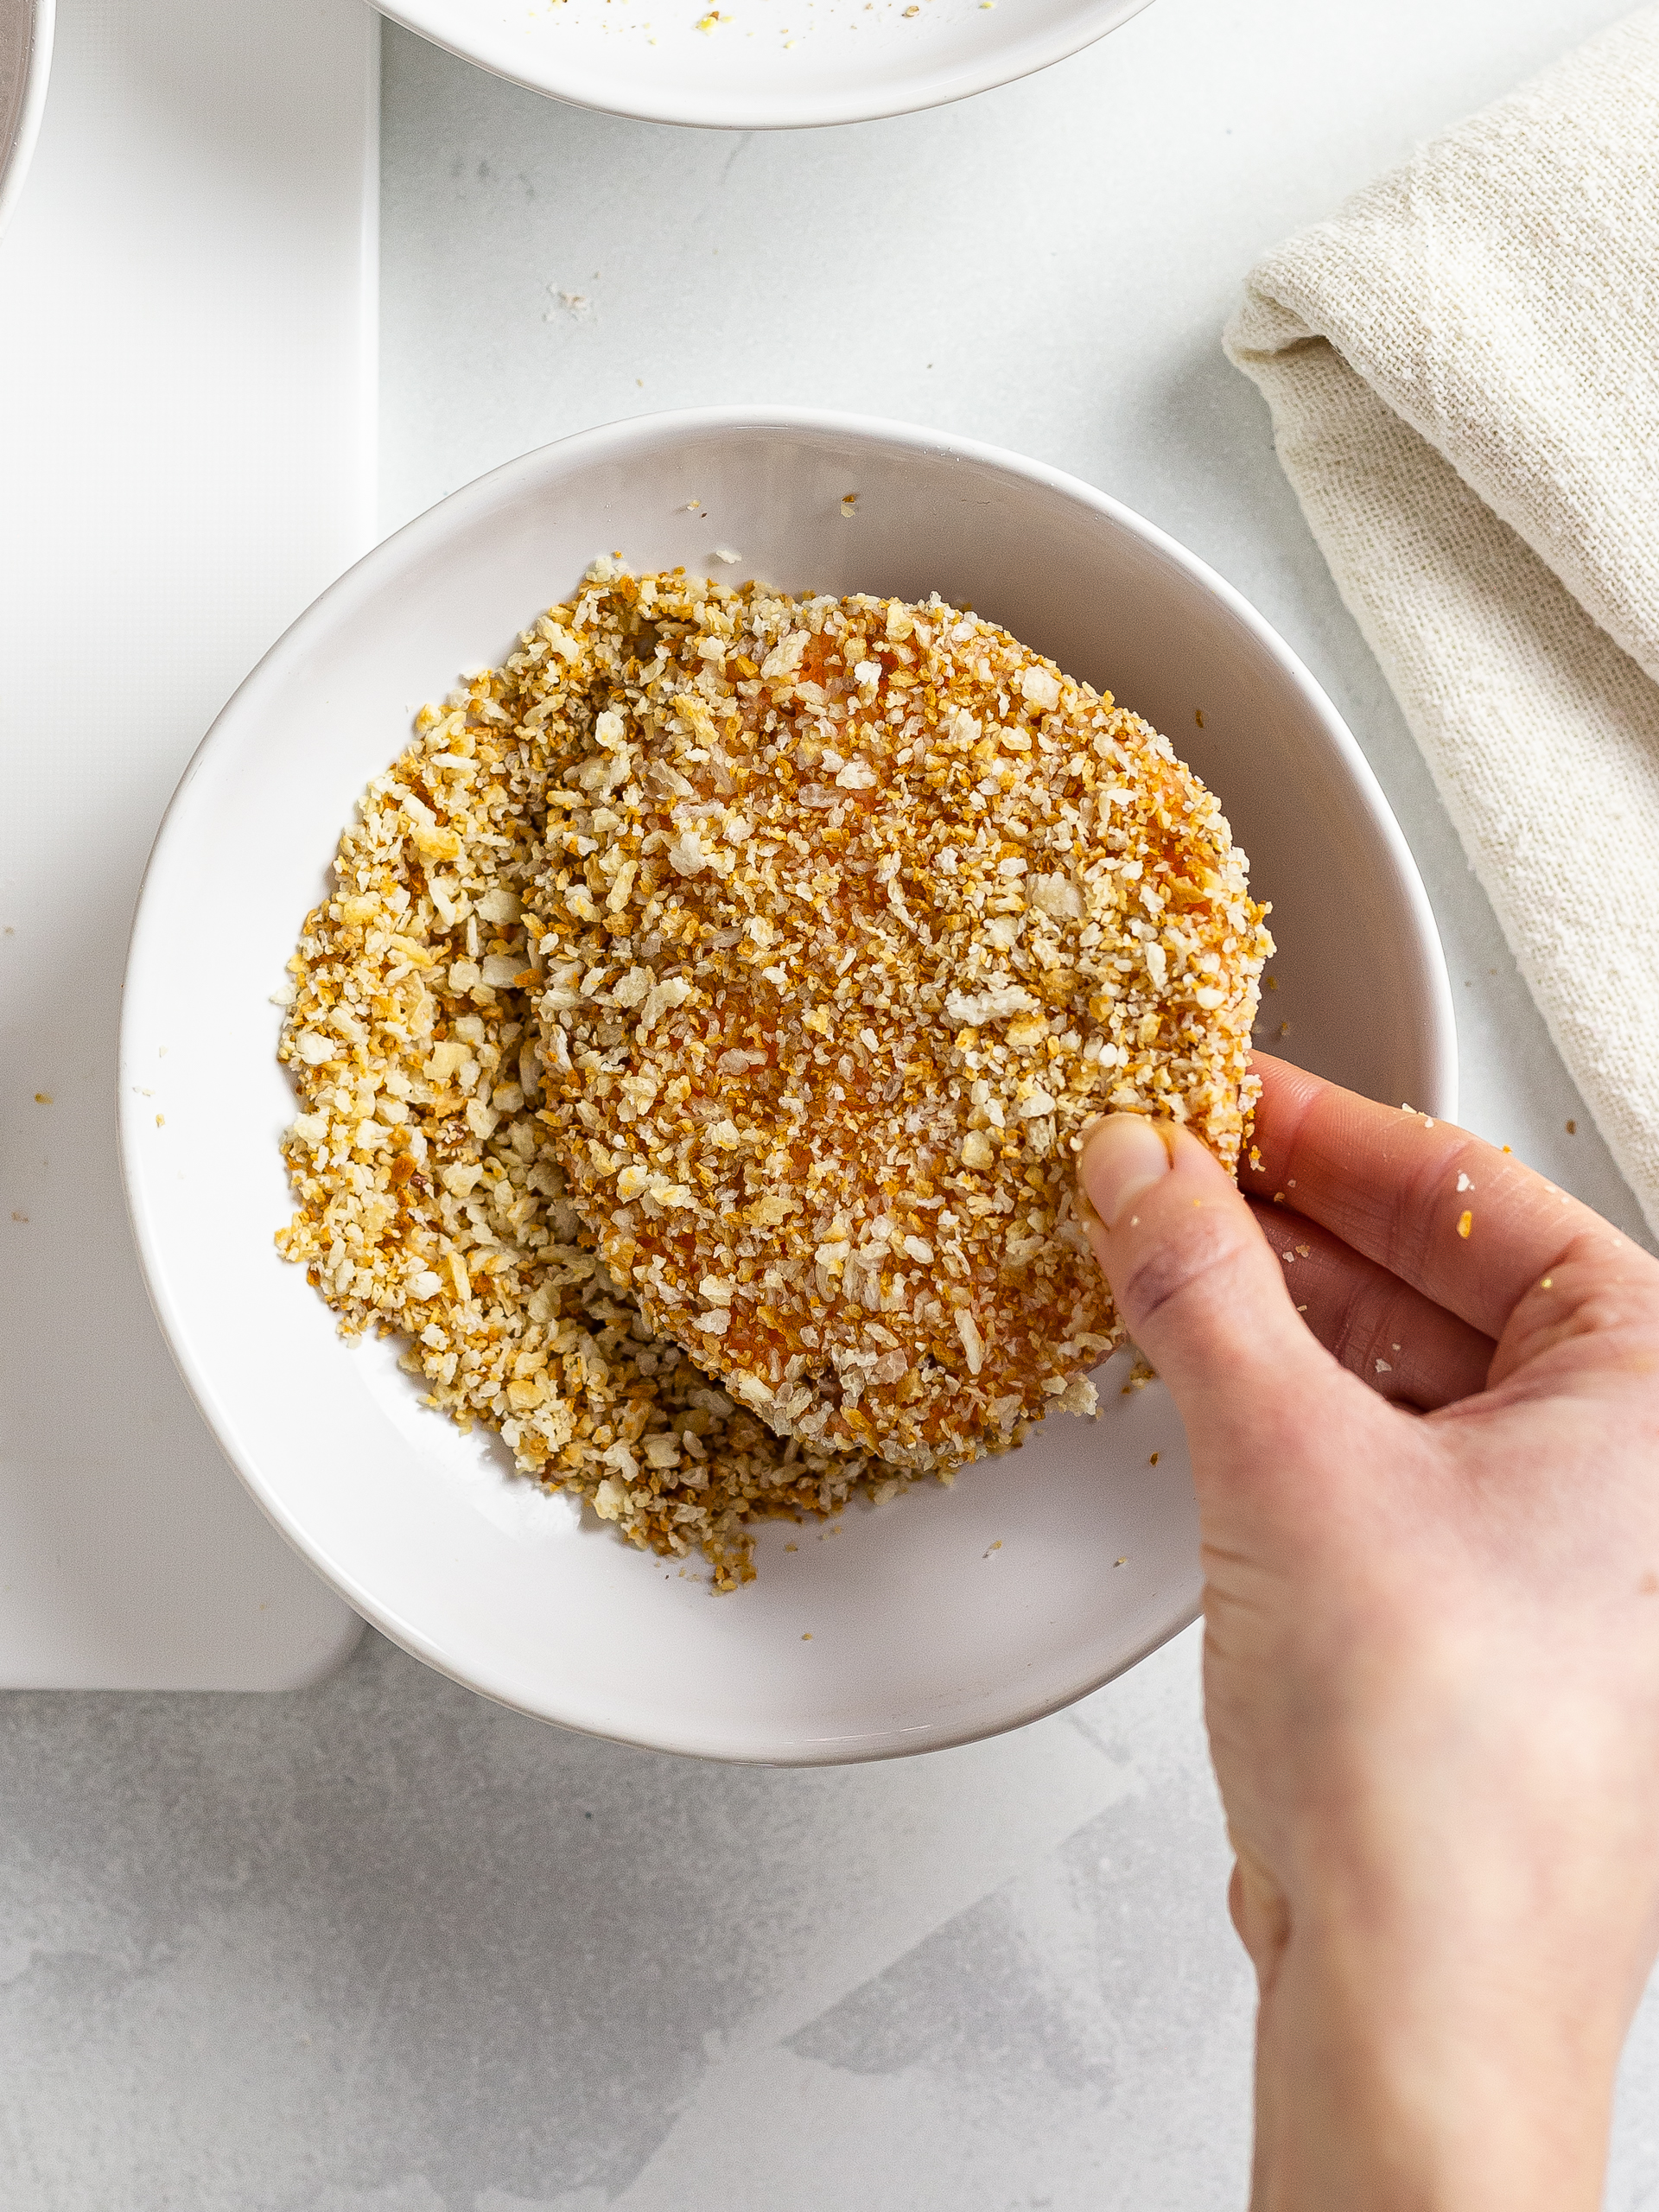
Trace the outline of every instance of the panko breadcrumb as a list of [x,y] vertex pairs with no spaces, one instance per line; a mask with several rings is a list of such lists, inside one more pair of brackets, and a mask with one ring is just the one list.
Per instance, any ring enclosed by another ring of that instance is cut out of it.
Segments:
[[635,1543],[674,1554],[701,1547],[725,1588],[750,1575],[748,1522],[771,1513],[824,1512],[1019,1439],[1031,1414],[1093,1402],[1084,1374],[1121,1336],[1071,1213],[1070,1154],[1087,1112],[1121,1104],[1185,1119],[1230,1161],[1253,1097],[1244,1055],[1266,934],[1216,804],[1154,733],[985,624],[938,603],[806,600],[626,573],[599,562],[578,598],[543,615],[507,661],[418,718],[419,741],[371,786],[335,859],[336,893],[309,916],[293,961],[282,1046],[302,1109],[283,1141],[300,1209],[276,1240],[354,1332],[398,1332],[435,1407],[500,1430],[523,1473],[581,1494]]
[[423,739],[371,785],[337,849],[334,893],[308,917],[281,1000],[289,1007],[280,1046],[302,1108],[282,1142],[299,1210],[275,1241],[333,1306],[348,1336],[372,1327],[410,1339],[403,1364],[427,1380],[428,1401],[467,1428],[475,1419],[502,1433],[524,1475],[577,1492],[635,1543],[672,1555],[702,1548],[721,1589],[752,1575],[747,1522],[771,1515],[835,1511],[858,1486],[888,1495],[900,1479],[864,1452],[840,1452],[779,1440],[652,1326],[594,1249],[566,1193],[551,1133],[538,1115],[539,1064],[528,1025],[536,954],[526,946],[519,898],[539,866],[547,755],[536,730],[512,724],[498,700],[547,654],[544,642],[527,636],[513,677],[480,676],[444,709],[423,713]]
[[543,866],[527,894],[546,1112],[573,1198],[618,1281],[629,1281],[653,1328],[683,1341],[774,1430],[816,1446],[869,1451],[905,1470],[944,1469],[1008,1444],[1048,1405],[1091,1409],[1090,1370],[1123,1334],[1073,1208],[1073,1157],[1090,1116],[1113,1108],[1178,1118],[1232,1166],[1254,1097],[1249,1039],[1268,938],[1218,804],[1155,731],[985,620],[939,601],[810,598],[623,572],[599,563],[581,601],[543,618],[543,654],[510,663],[496,699],[508,732],[538,734],[550,763]]

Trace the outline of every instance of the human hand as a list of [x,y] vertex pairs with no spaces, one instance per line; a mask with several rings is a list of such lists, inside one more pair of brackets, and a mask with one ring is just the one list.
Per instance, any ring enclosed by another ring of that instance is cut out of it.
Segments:
[[1206,1720],[1236,1862],[1230,1903],[1260,1983],[1254,2212],[1590,2211],[1600,2202],[1613,2073],[1659,1938],[1659,1262],[1517,1161],[1452,1126],[1379,1106],[1262,1057],[1265,1088],[1240,1192],[1200,1142],[1168,1123],[1116,1115],[1095,1128],[1078,1163],[1095,1251],[1128,1326],[1173,1394],[1191,1443],[1204,1539]]

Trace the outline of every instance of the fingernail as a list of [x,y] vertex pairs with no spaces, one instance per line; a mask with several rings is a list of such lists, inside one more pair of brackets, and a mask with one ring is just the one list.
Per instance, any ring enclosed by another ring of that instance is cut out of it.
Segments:
[[1107,1117],[1096,1124],[1087,1139],[1077,1166],[1079,1193],[1108,1230],[1116,1228],[1127,1208],[1171,1170],[1171,1156],[1157,1126],[1147,1116],[1122,1112]]

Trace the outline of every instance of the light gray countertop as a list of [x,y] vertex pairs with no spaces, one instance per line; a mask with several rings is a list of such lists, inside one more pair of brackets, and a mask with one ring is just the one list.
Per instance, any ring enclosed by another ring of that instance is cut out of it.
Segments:
[[[29,2212],[1221,2212],[1244,2201],[1251,1990],[1224,1909],[1227,1855],[1202,1735],[1192,1635],[1072,1711],[1001,1742],[880,1768],[802,1774],[715,1769],[562,1735],[484,1704],[370,1637],[333,1681],[284,1698],[18,1695],[0,1701],[0,2196]],[[1339,601],[1273,457],[1264,409],[1219,354],[1218,330],[1255,255],[1446,124],[1622,11],[1609,0],[1163,0],[1095,50],[1027,83],[939,112],[827,133],[721,137],[620,123],[543,103],[389,29],[385,37],[383,521],[389,528],[493,463],[571,430],[652,407],[772,398],[931,423],[1037,455],[1113,492],[1205,557],[1263,609],[1332,692],[1377,770],[1421,866],[1445,940],[1461,1027],[1464,1116],[1641,1235],[1641,1224],[1529,1002],[1376,669]],[[1629,2055],[1609,2202],[1623,2212],[1659,2202],[1659,2012],[1650,1993]]]

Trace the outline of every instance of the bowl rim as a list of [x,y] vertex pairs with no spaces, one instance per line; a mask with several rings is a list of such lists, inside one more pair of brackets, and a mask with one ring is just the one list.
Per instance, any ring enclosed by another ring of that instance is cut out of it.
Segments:
[[492,509],[509,486],[554,486],[563,476],[607,459],[715,432],[785,430],[855,439],[893,451],[979,464],[1058,493],[1135,537],[1215,598],[1244,627],[1307,706],[1348,774],[1409,918],[1427,982],[1427,1003],[1419,1008],[1431,1078],[1423,1109],[1443,1119],[1456,1117],[1457,1057],[1454,1005],[1438,929],[1415,861],[1364,753],[1321,687],[1272,626],[1231,585],[1155,525],[1077,477],[1001,448],[918,425],[796,406],[737,404],[646,413],[575,433],[504,463],[436,502],[351,565],[286,628],[232,696],[189,760],[158,826],[138,891],[123,980],[117,1103],[121,1171],[133,1239],[147,1293],[171,1357],[212,1436],[258,1507],[289,1543],[358,1612],[408,1652],[454,1681],[528,1716],[643,1748],[749,1764],[817,1764],[861,1762],[980,1741],[1063,1709],[1136,1664],[1198,1618],[1198,1604],[1111,1666],[1062,1692],[1013,1700],[991,1722],[967,1713],[882,1738],[864,1738],[851,1751],[817,1740],[739,1751],[690,1729],[625,1732],[552,1707],[518,1665],[499,1656],[475,1662],[450,1650],[383,1599],[314,1539],[267,1477],[194,1349],[188,1319],[175,1302],[152,1207],[150,1179],[137,1138],[143,1121],[127,1076],[134,1057],[136,1012],[157,918],[152,887],[173,872],[174,846],[188,836],[188,794],[208,760],[303,665],[314,632],[334,627],[398,574]]
[[4,233],[22,194],[36,146],[47,101],[54,38],[55,0],[34,0],[29,11],[29,50],[21,98],[9,143],[0,149],[0,237]]
[[798,96],[745,95],[723,89],[703,95],[681,85],[658,95],[631,84],[624,73],[579,68],[543,70],[525,66],[522,51],[493,27],[466,22],[464,4],[454,0],[372,0],[379,13],[441,48],[502,79],[567,104],[632,119],[690,127],[744,130],[825,127],[894,117],[946,105],[1021,79],[1064,60],[1107,35],[1152,4],[1152,0],[1085,0],[1063,23],[994,51],[976,62],[938,67],[910,79],[892,80],[893,90],[884,92],[882,79],[836,92],[804,89]]

